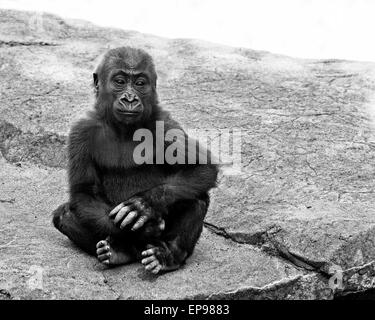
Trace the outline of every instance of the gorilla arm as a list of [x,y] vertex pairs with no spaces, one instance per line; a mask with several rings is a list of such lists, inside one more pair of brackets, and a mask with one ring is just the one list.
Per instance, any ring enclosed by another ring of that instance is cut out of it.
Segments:
[[[217,165],[213,164],[213,158],[210,151],[200,145],[198,141],[188,136],[181,127],[178,122],[171,118],[168,112],[163,111],[162,115],[165,125],[165,131],[176,130],[173,141],[165,141],[164,150],[165,155],[168,147],[172,144],[180,150],[186,151],[183,156],[184,164],[165,164],[166,170],[169,174],[163,185],[159,186],[144,193],[143,196],[152,203],[164,205],[168,205],[180,200],[194,199],[206,193],[212,188],[216,187],[216,182],[218,173],[218,169]],[[207,163],[201,165],[200,160],[207,159]],[[191,146],[195,147],[195,152],[192,153]]]
[[[165,170],[168,174],[166,180],[161,184],[139,194],[118,206],[111,211],[110,216],[115,216],[121,209],[121,214],[124,218],[124,225],[133,225],[132,230],[136,230],[142,227],[149,219],[153,218],[162,219],[168,211],[166,207],[180,200],[185,200],[201,198],[205,198],[208,191],[216,186],[218,171],[217,165],[211,163],[203,164],[198,164],[198,157],[196,157],[196,164],[178,164],[172,165],[164,164]],[[197,145],[198,152],[207,152],[208,159],[210,159],[210,152],[207,150],[203,150]],[[185,146],[185,163],[187,163],[188,155],[187,143]],[[149,210],[138,210],[137,207],[141,206]],[[186,142],[190,138],[185,135]]]
[[97,124],[94,119],[85,119],[77,123],[72,129],[69,138],[69,173],[70,195],[70,210],[75,215],[82,225],[94,234],[106,234],[108,235],[118,233],[120,230],[108,216],[108,212],[111,210],[110,206],[106,203],[104,198],[100,193],[99,187],[100,183],[96,169],[92,159],[91,153]]
[[175,173],[171,175],[166,179],[165,183],[147,191],[142,194],[142,197],[153,206],[162,208],[180,200],[196,199],[207,193],[208,191],[216,186],[218,171],[217,165],[212,164],[187,164],[183,165],[175,165],[174,167]]

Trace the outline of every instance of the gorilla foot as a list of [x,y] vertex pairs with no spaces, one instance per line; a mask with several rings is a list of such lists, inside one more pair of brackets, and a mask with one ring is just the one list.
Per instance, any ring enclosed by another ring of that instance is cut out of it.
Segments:
[[108,265],[109,266],[121,265],[129,263],[133,261],[134,261],[133,257],[129,254],[119,250],[117,250],[111,246],[108,240],[108,239],[100,241],[99,241],[96,246],[96,252],[98,260],[104,264]]
[[167,259],[163,259],[163,248],[157,247],[151,245],[147,245],[147,250],[145,250],[141,253],[142,257],[141,263],[142,263],[146,270],[154,274],[158,274],[160,272],[172,271],[177,269],[181,266],[178,264],[168,265],[162,261],[166,260]]

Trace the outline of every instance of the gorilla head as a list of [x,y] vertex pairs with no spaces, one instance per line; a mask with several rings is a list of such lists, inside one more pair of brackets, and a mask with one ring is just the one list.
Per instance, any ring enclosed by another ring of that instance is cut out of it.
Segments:
[[93,75],[96,94],[96,110],[106,118],[120,125],[125,124],[137,124],[149,119],[158,103],[157,101],[156,84],[157,77],[153,61],[150,55],[142,50],[129,47],[120,47],[107,52]]

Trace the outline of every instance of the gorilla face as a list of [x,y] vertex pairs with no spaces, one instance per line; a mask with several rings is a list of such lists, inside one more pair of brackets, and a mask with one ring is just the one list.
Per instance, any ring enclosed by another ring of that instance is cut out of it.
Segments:
[[101,106],[106,106],[107,110],[117,122],[125,124],[133,124],[149,118],[152,113],[152,109],[157,100],[156,89],[156,74],[152,60],[150,56],[142,50],[130,48],[120,48],[109,51],[94,74],[94,84],[97,89],[97,96]]
[[113,108],[112,112],[118,121],[128,123],[139,121],[145,111],[145,109],[150,107],[147,103],[147,98],[151,91],[150,81],[146,75],[142,73],[137,73],[129,72],[129,70],[115,70],[115,72],[110,76],[108,88],[112,94],[114,100],[112,108]]

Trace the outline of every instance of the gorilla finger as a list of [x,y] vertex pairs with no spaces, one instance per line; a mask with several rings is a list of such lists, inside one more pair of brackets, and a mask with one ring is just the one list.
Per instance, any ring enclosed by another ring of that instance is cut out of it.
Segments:
[[123,228],[127,225],[134,221],[134,218],[135,220],[138,214],[136,211],[131,211],[124,219],[121,224],[120,226],[121,230]]
[[100,255],[104,253],[106,253],[111,249],[107,246],[103,247],[101,247],[96,250],[97,255]]
[[141,255],[144,256],[152,255],[154,254],[156,250],[155,248],[153,248],[143,251]]
[[160,273],[158,272],[162,269],[161,265],[159,265],[154,268],[155,269],[149,270],[154,274]]
[[117,205],[114,209],[113,208],[109,214],[110,217],[114,215],[121,209],[126,205],[123,203],[119,203],[121,204]]
[[156,258],[153,254],[152,256],[150,256],[141,260],[141,263],[144,264],[148,264],[157,259]]
[[103,241],[100,241],[97,243],[96,248],[100,248],[107,245],[107,241],[105,240],[101,240]]
[[114,218],[114,223],[116,224],[118,223],[127,215],[128,211],[127,212],[127,207],[125,207],[121,209]]
[[98,255],[98,259],[101,261],[108,260],[110,258],[111,254],[109,251],[108,253],[104,254]]
[[165,220],[164,222],[163,218],[159,224],[159,228],[162,232],[165,228]]
[[143,216],[141,217],[140,217],[136,223],[135,223],[131,229],[133,231],[134,231],[140,228],[144,225],[147,220],[147,217]]
[[146,270],[150,270],[158,266],[159,265],[159,261],[156,260],[152,262],[145,267]]

